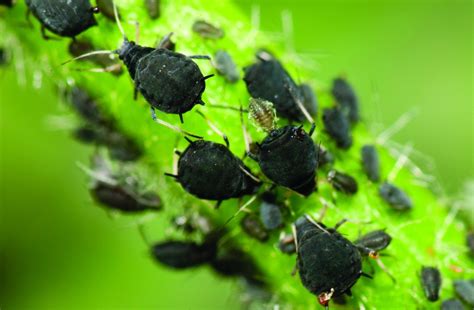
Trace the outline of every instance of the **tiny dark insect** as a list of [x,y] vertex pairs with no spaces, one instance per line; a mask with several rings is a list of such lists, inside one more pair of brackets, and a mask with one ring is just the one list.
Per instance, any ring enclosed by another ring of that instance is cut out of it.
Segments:
[[274,194],[269,192],[267,192],[262,195],[262,202],[260,206],[260,219],[264,226],[268,230],[273,230],[278,228],[283,225],[283,219],[281,210],[280,206],[276,204],[276,198]]
[[308,134],[301,126],[298,127],[290,125],[280,128],[276,128],[275,116],[270,102],[264,100],[251,98],[249,108],[249,116],[265,130],[269,133],[261,143],[257,145],[258,149],[256,154],[252,153],[247,154],[256,161],[257,161],[263,173],[271,180],[277,184],[291,189],[305,196],[309,196],[314,190],[316,186],[315,178],[317,166],[317,161],[318,155],[313,141],[311,138],[315,128],[314,122]]
[[455,298],[451,298],[442,302],[441,306],[441,310],[463,310],[465,309],[462,303],[459,299]]
[[3,5],[8,7],[12,7],[15,2],[15,0],[0,0],[0,5]]
[[115,21],[115,16],[113,6],[113,0],[96,0],[96,4],[98,8],[100,13],[110,20]]
[[404,211],[409,210],[413,207],[410,199],[407,194],[397,187],[389,183],[385,182],[380,186],[379,190],[379,194],[385,202],[386,201],[393,209],[400,211]]
[[93,14],[98,12],[97,8],[92,7],[89,0],[77,0],[73,1],[67,0],[26,0],[26,4],[35,17],[40,21],[42,34],[45,39],[49,38],[45,32],[45,28],[60,36],[73,38],[89,28],[97,24]]
[[226,80],[231,83],[236,83],[240,78],[240,76],[235,63],[229,53],[223,50],[219,50],[215,53],[213,63],[218,73],[219,74],[225,77]]
[[121,185],[113,185],[98,181],[90,190],[91,194],[97,202],[109,208],[129,213],[146,211],[147,210],[157,210],[161,209],[161,200],[156,194],[149,192],[140,195],[127,186]]
[[96,125],[100,125],[110,123],[110,120],[103,113],[100,109],[96,101],[91,97],[87,91],[81,88],[77,87],[73,87],[70,91],[65,94],[68,101],[77,113],[85,120],[89,123]]
[[273,58],[272,54],[259,52],[257,56],[258,59],[256,63],[248,67],[244,68],[245,75],[244,80],[247,86],[248,91],[252,97],[267,100],[273,103],[277,112],[278,116],[294,121],[300,122],[305,120],[305,116],[299,107],[297,102],[305,102],[304,98],[300,88],[296,84],[287,71],[283,67],[279,61]]
[[468,248],[471,255],[474,256],[474,232],[469,232],[466,237],[466,244]]
[[453,282],[455,291],[458,296],[471,307],[474,307],[474,279],[470,279],[472,280],[456,280]]
[[362,236],[358,239],[354,241],[354,244],[358,246],[361,251],[362,248],[362,254],[369,255],[371,250],[378,252],[387,248],[391,242],[392,237],[383,230],[374,230]]
[[247,214],[241,221],[240,224],[242,228],[249,236],[262,242],[264,242],[268,240],[269,236],[269,234],[260,220],[256,215],[251,214]]
[[330,165],[332,165],[334,162],[334,155],[328,150],[321,146],[319,146],[317,154],[318,166],[318,167],[322,167],[329,164]]
[[176,269],[182,269],[196,267],[211,262],[214,258],[216,254],[216,244],[213,242],[205,242],[202,244],[190,241],[181,241],[170,240],[154,244],[151,249],[153,257],[160,263],[166,266]]
[[2,66],[8,64],[9,60],[9,53],[2,47],[0,47],[0,66]]
[[326,109],[323,112],[323,121],[325,129],[330,136],[335,140],[336,144],[339,148],[346,149],[350,148],[352,144],[352,138],[348,121],[342,112],[339,108],[335,107],[336,108]]
[[147,9],[149,15],[151,19],[156,19],[160,17],[161,13],[161,0],[145,0],[145,5]]
[[438,268],[434,267],[422,267],[420,276],[422,288],[427,299],[432,302],[439,300],[439,293],[441,288],[442,280],[440,272]]
[[187,192],[201,199],[222,201],[231,198],[237,198],[247,195],[255,194],[261,183],[257,182],[243,162],[238,158],[224,145],[208,141],[200,140],[192,141],[188,140],[190,143],[183,153],[179,153],[180,157],[178,163],[178,175],[166,174],[175,178]]
[[310,85],[303,83],[302,82],[299,87],[303,97],[303,105],[307,112],[312,116],[316,116],[318,108],[318,104],[316,96]]
[[202,20],[198,20],[193,23],[192,28],[193,31],[202,37],[208,39],[219,39],[223,37],[224,36],[224,32],[222,29],[215,26],[205,21]]
[[358,186],[356,180],[352,177],[351,176],[335,170],[330,170],[328,174],[328,180],[336,190],[340,191],[346,194],[350,194],[351,195],[357,193],[358,189]]
[[327,307],[332,297],[336,297],[345,294],[351,295],[350,289],[356,283],[360,276],[365,275],[362,271],[362,265],[360,253],[355,245],[340,234],[335,229],[327,228],[321,223],[311,223],[306,216],[302,216],[295,223],[297,243],[297,261],[300,277],[303,284],[309,291],[317,296],[320,304]]
[[369,179],[374,182],[378,182],[380,179],[380,168],[379,159],[377,151],[373,145],[364,145],[361,150],[361,155],[363,167],[364,170]]
[[349,83],[345,79],[341,78],[336,78],[333,82],[332,93],[340,107],[351,123],[356,123],[359,119],[359,105],[357,97],[353,89]]
[[[96,64],[102,68],[104,72],[109,72],[115,75],[121,75],[123,72],[121,63],[117,59],[113,59],[108,55],[102,54],[92,56],[87,59]],[[77,57],[84,54],[92,52],[96,50],[93,45],[90,41],[80,40],[75,40],[70,43],[68,47],[69,52],[73,57]]]
[[282,252],[286,254],[292,254],[296,253],[296,248],[294,236],[292,234],[282,235],[279,241],[278,246],[281,251]]

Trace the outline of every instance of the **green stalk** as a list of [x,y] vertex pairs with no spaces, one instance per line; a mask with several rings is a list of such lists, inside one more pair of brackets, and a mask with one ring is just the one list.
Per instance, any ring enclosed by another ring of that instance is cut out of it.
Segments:
[[[468,255],[464,239],[466,232],[464,224],[455,218],[455,211],[440,203],[430,190],[418,184],[416,179],[408,169],[402,168],[392,182],[406,191],[413,200],[414,209],[403,214],[393,210],[378,196],[378,185],[369,181],[362,171],[360,160],[360,148],[365,144],[375,144],[375,139],[361,123],[353,128],[354,145],[347,151],[338,150],[325,133],[319,113],[315,141],[320,142],[336,154],[335,168],[354,176],[359,184],[359,191],[353,198],[335,192],[325,179],[326,169],[318,171],[319,191],[306,199],[293,194],[289,195],[289,206],[293,219],[305,212],[317,218],[322,207],[320,197],[331,203],[324,221],[330,227],[344,217],[361,222],[345,224],[340,231],[352,241],[361,233],[383,228],[393,237],[393,242],[385,252],[390,255],[381,259],[396,279],[396,284],[371,261],[376,271],[374,279],[360,279],[353,288],[353,298],[348,301],[346,308],[439,308],[440,301],[430,304],[423,295],[418,275],[422,265],[438,266],[443,276],[442,299],[453,296],[452,279],[474,277],[474,266]],[[110,74],[79,72],[74,69],[91,67],[81,61],[61,67],[61,63],[71,58],[67,51],[68,39],[46,41],[41,38],[38,21],[33,21],[34,29],[27,27],[24,17],[26,6],[19,2],[14,8],[4,13],[4,17],[0,22],[1,44],[12,47],[16,65],[23,63],[28,77],[37,69],[60,86],[72,80],[98,98],[103,108],[115,118],[122,130],[134,138],[145,149],[145,154],[135,169],[146,172],[142,181],[146,184],[159,184],[158,191],[164,203],[164,211],[158,216],[167,217],[194,209],[206,214],[221,225],[236,212],[240,202],[233,200],[224,202],[218,210],[213,210],[211,203],[201,201],[186,193],[177,183],[162,174],[173,171],[173,148],[184,149],[188,143],[180,135],[153,122],[147,104],[143,98],[133,101],[133,84],[127,73],[117,77]],[[162,17],[156,20],[149,19],[142,0],[117,0],[126,32],[132,40],[135,32],[133,21],[140,21],[140,44],[153,47],[162,36],[173,31],[178,51],[188,55],[213,55],[218,48],[228,50],[240,68],[253,63],[255,50],[260,47],[268,47],[277,54],[291,74],[313,81],[311,68],[302,67],[297,55],[285,54],[282,46],[252,29],[247,17],[240,12],[230,0],[211,1],[197,0],[166,1],[162,8]],[[228,238],[256,260],[274,297],[271,302],[298,308],[318,308],[316,298],[303,287],[298,276],[290,276],[297,257],[283,254],[277,249],[278,233],[273,234],[269,241],[261,243],[245,235],[238,225],[242,213],[227,225],[230,231]],[[208,80],[203,99],[207,103],[233,106],[246,105],[249,98],[243,80],[234,85],[228,84],[220,76]],[[232,152],[239,155],[244,153],[244,144],[238,112],[228,110],[197,107],[229,137]],[[122,39],[116,25],[102,17],[98,17],[100,26],[89,29],[82,35],[103,48],[113,50],[120,46]],[[223,28],[226,36],[219,40],[204,40],[190,30],[195,19],[204,19]],[[217,142],[222,142],[221,138],[209,130],[202,118],[194,112],[185,113],[184,129]],[[382,174],[386,178],[395,165],[398,158],[393,158],[385,147],[379,145]],[[320,110],[333,105],[333,99],[329,93],[320,92],[319,97]],[[210,62],[201,59],[198,63],[204,75],[216,73]],[[158,117],[179,126],[179,117],[158,112]],[[250,128],[250,133],[254,141],[261,141],[263,133]],[[258,203],[248,206],[251,211],[258,211]],[[253,171],[258,171],[256,164],[246,161]],[[289,220],[284,230],[290,233]],[[363,269],[371,270],[366,262]],[[167,228],[154,226],[160,230]]]

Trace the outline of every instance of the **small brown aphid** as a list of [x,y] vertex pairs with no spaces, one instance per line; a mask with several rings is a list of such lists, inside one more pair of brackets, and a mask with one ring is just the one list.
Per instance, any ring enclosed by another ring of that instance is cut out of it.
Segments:
[[257,98],[250,98],[249,105],[249,118],[257,127],[269,132],[276,128],[276,111],[274,107],[272,102]]
[[224,32],[222,29],[215,26],[205,21],[201,20],[196,20],[192,26],[192,30],[196,33],[200,35],[202,37],[206,39],[219,39],[223,37],[224,36]]

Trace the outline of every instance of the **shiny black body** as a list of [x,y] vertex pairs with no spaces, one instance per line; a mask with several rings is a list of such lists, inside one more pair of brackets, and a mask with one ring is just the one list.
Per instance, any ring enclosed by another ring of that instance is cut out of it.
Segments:
[[151,19],[156,19],[160,17],[161,13],[161,0],[145,0],[145,5],[147,9],[149,15]]
[[347,119],[344,115],[341,109],[337,108],[333,108],[329,109],[325,109],[323,112],[323,121],[326,131],[336,143],[339,148],[346,149],[350,148],[352,145],[352,138],[349,123]]
[[422,267],[420,276],[422,288],[427,299],[432,302],[439,300],[439,293],[441,288],[442,280],[440,270],[434,267]]
[[182,54],[171,51],[164,48],[153,48],[140,46],[131,41],[125,40],[120,50],[117,51],[119,57],[126,65],[136,87],[152,107],[166,113],[177,114],[182,114],[190,110],[197,104],[203,104],[201,96],[205,89],[205,79],[196,63],[190,58]]
[[289,125],[278,129],[272,130],[259,146],[258,154],[252,156],[258,163],[263,173],[271,180],[277,184],[291,189],[305,196],[308,196],[315,190],[316,184],[315,178],[317,166],[317,152],[313,141],[310,136],[313,130],[308,134],[300,127]]
[[335,189],[346,194],[352,195],[358,192],[358,186],[356,180],[352,177],[351,176],[341,172],[335,170],[331,170],[328,174],[328,180],[332,185]]
[[373,145],[364,145],[361,150],[361,156],[363,169],[369,179],[374,182],[378,182],[380,179],[380,166],[379,159],[377,151]]
[[442,302],[441,306],[441,310],[463,310],[465,309],[462,303],[459,299],[453,298],[452,298]]
[[224,145],[208,141],[198,140],[191,143],[181,155],[178,162],[178,171],[177,180],[187,192],[201,199],[222,201],[231,198],[236,198],[255,193],[261,184],[253,179],[242,170],[244,169],[250,174],[249,169]]
[[264,193],[262,196],[262,202],[259,209],[260,213],[260,219],[263,224],[267,230],[273,230],[278,228],[283,225],[283,218],[280,206],[276,202],[276,198],[273,194],[269,193]]
[[252,97],[257,98],[264,99],[273,103],[278,115],[291,121],[303,122],[305,118],[295,100],[305,101],[300,89],[288,73],[283,67],[279,61],[273,58],[261,58],[256,63],[244,69],[245,73],[244,80],[247,86],[248,91]]
[[391,242],[392,237],[383,230],[376,230],[368,233],[362,236],[353,243],[359,247],[363,254],[368,255],[370,250],[378,252],[387,248]]
[[471,280],[456,280],[452,283],[454,283],[454,289],[457,295],[466,303],[471,307],[474,307],[474,279],[469,279]]
[[303,99],[303,105],[307,112],[311,115],[315,117],[317,115],[318,105],[317,99],[315,94],[310,85],[303,83],[299,86]]
[[336,78],[333,82],[332,93],[341,109],[351,123],[356,123],[359,119],[359,106],[358,99],[353,89],[349,83],[345,79],[341,78]]
[[157,210],[161,208],[161,200],[155,193],[148,193],[139,195],[126,186],[108,184],[103,182],[98,182],[90,189],[91,196],[99,203],[109,208],[121,211],[127,213],[140,212],[148,210]]
[[94,9],[88,0],[76,0],[72,1],[66,0],[26,0],[26,4],[35,17],[40,21],[43,26],[52,32],[60,36],[67,37],[74,37],[91,27],[97,24],[97,23],[93,15]]
[[202,244],[190,241],[181,241],[169,240],[153,245],[152,250],[152,254],[158,262],[166,266],[177,269],[183,269],[195,267],[211,262],[215,257],[217,248],[215,243],[211,242],[205,242]]
[[218,74],[223,76],[229,83],[235,83],[239,80],[240,76],[235,63],[229,53],[223,50],[218,50],[215,54],[213,61]]
[[269,236],[268,232],[263,224],[257,216],[253,214],[248,214],[241,220],[240,225],[243,231],[249,235],[249,236],[262,242],[264,242],[268,240]]
[[410,199],[407,194],[397,187],[389,183],[385,182],[379,188],[379,194],[385,202],[386,201],[393,209],[400,211],[405,211],[409,210],[413,207]]
[[322,223],[318,223],[325,231],[316,226],[305,217],[301,217],[295,222],[298,245],[298,256],[297,261],[300,277],[303,284],[310,292],[318,296],[323,293],[330,293],[333,288],[334,292],[333,297],[339,296],[345,293],[350,294],[350,289],[357,281],[362,274],[362,266],[360,253],[355,245],[333,229],[325,227]]

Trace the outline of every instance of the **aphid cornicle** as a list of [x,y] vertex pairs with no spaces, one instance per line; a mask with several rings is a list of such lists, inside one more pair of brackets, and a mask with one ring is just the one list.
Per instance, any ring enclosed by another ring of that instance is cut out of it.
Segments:
[[73,38],[89,28],[97,24],[97,23],[93,14],[98,12],[97,8],[92,7],[89,0],[77,0],[73,1],[67,0],[26,0],[26,3],[29,9],[33,14],[41,23],[41,29],[44,38],[48,38],[45,32],[45,28],[60,36]]
[[336,144],[339,148],[346,149],[350,148],[352,145],[352,137],[350,131],[350,127],[347,119],[339,108],[335,107],[336,108],[326,109],[323,112],[323,121],[325,129],[330,136],[335,140]]
[[285,118],[292,121],[296,121],[300,122],[305,120],[305,116],[298,106],[297,101],[304,102],[303,94],[294,81],[278,60],[276,60],[270,53],[257,53],[258,62],[244,69],[245,73],[244,80],[247,86],[247,90],[253,98],[260,98],[269,101],[273,103],[277,112],[278,116]]
[[261,127],[269,133],[260,144],[257,144],[258,149],[256,154],[253,153],[247,154],[253,159],[257,161],[263,173],[276,184],[289,188],[305,196],[309,196],[314,190],[316,186],[315,178],[317,166],[318,156],[315,145],[311,137],[315,128],[314,122],[308,134],[301,126],[294,126],[290,125],[280,128],[275,128],[276,124],[270,102],[260,99],[251,98],[249,106],[249,116]]
[[357,193],[358,189],[358,186],[356,180],[352,177],[344,173],[334,170],[330,170],[328,174],[328,180],[336,190],[340,191],[347,194],[352,194],[350,195]]
[[453,282],[455,291],[458,296],[471,307],[474,307],[474,279],[470,279],[472,280],[456,280]]
[[219,74],[225,77],[226,80],[230,83],[235,83],[239,80],[240,76],[237,67],[229,53],[223,50],[218,50],[214,56],[213,63],[218,73]]
[[253,214],[248,214],[244,217],[243,217],[240,223],[241,227],[245,233],[246,233],[251,237],[260,241],[263,242],[267,241],[269,237],[269,235],[265,228],[263,224],[257,216]]
[[379,159],[377,151],[373,145],[364,145],[361,150],[362,164],[364,171],[369,179],[374,182],[378,182],[380,179],[380,168]]
[[353,89],[349,83],[345,79],[341,78],[337,78],[333,80],[332,93],[341,109],[347,117],[351,123],[356,123],[359,119],[359,106],[358,99]]
[[315,224],[309,221],[307,217],[301,216],[295,223],[297,243],[297,263],[301,280],[304,286],[312,293],[318,296],[319,303],[327,307],[331,298],[345,294],[351,295],[350,289],[363,274],[362,267],[361,256],[356,246],[351,242],[345,238],[334,229],[328,228],[321,223]]
[[224,145],[204,140],[197,140],[195,141],[189,141],[190,144],[180,156],[178,163],[178,172],[177,176],[168,174],[177,180],[187,192],[201,199],[222,201],[231,198],[236,198],[253,194],[257,191],[260,185],[252,176],[249,169]]
[[439,293],[441,288],[442,280],[440,270],[434,267],[422,267],[420,276],[422,288],[427,299],[432,302],[439,300]]
[[465,309],[464,306],[460,300],[455,298],[451,298],[442,302],[441,306],[441,310],[463,310]]
[[393,185],[389,183],[385,182],[379,188],[379,194],[385,202],[386,201],[393,209],[400,211],[405,211],[409,210],[413,207],[410,199],[404,191]]

